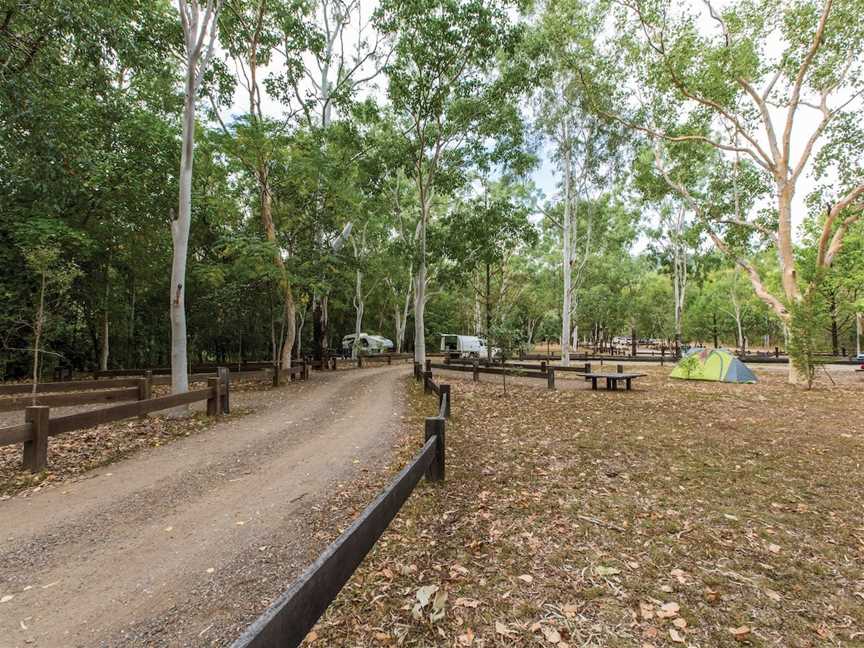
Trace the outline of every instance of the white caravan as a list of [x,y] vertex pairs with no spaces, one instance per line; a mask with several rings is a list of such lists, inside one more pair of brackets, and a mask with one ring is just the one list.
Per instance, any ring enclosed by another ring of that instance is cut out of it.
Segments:
[[[451,334],[441,334],[441,343],[440,350],[448,356],[452,358],[483,358],[487,356],[487,347],[485,339],[477,336],[471,336]],[[496,355],[494,348],[493,355]]]
[[[373,354],[390,352],[395,347],[394,343],[390,340],[381,336],[371,335],[361,332],[359,340],[359,352],[364,353]],[[343,337],[342,342],[342,350],[350,354],[353,348],[355,339],[355,334],[350,334]]]

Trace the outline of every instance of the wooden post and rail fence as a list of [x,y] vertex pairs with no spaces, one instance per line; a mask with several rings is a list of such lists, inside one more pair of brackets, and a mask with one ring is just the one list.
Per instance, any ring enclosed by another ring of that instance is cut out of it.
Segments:
[[445,477],[445,427],[451,410],[452,396],[449,385],[435,383],[430,373],[419,372],[415,364],[415,377],[424,381],[424,391],[438,395],[438,412],[436,416],[426,418],[424,429],[425,441],[423,447],[410,463],[398,473],[384,490],[359,516],[253,624],[232,644],[232,648],[294,648],[300,644],[357,569],[365,557],[390,524],[424,475],[429,482],[442,482]]
[[480,374],[503,375],[522,378],[530,378],[546,380],[548,390],[556,390],[555,375],[559,372],[570,372],[586,374],[590,374],[592,369],[591,362],[580,365],[568,367],[554,366],[545,361],[541,361],[539,365],[515,362],[497,363],[481,359],[465,359],[445,358],[443,364],[434,364],[427,358],[425,372],[415,363],[415,376],[417,373],[431,375],[432,368],[453,371],[472,372],[474,382],[478,382]]

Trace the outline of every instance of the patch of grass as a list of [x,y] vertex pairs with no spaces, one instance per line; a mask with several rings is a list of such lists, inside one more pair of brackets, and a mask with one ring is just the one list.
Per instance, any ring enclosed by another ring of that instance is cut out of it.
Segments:
[[[309,645],[344,646],[664,646],[864,646],[864,495],[860,486],[864,428],[859,412],[864,390],[856,383],[804,391],[787,385],[779,372],[760,375],[760,384],[744,386],[667,380],[668,370],[647,368],[648,375],[632,393],[610,394],[579,389],[548,392],[539,387],[510,383],[506,397],[497,382],[479,383],[448,375],[454,397],[453,417],[447,428],[447,480],[442,484],[422,484],[317,627]],[[417,589],[432,584],[447,592],[444,618],[433,622],[426,609],[414,614]],[[417,443],[406,443],[400,452],[401,466],[418,450],[423,416],[433,414],[436,403],[414,386],[410,396],[418,431]]]

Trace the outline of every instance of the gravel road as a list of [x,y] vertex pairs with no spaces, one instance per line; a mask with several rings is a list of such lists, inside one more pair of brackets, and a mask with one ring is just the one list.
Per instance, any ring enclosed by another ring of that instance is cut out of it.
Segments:
[[[331,505],[335,494],[363,473],[384,468],[400,435],[404,407],[403,381],[410,368],[386,367],[355,371],[316,373],[307,385],[254,414],[217,424],[204,433],[157,448],[90,473],[89,478],[35,494],[0,502],[0,647],[121,646],[224,646],[301,570],[351,514]],[[312,519],[333,510],[330,533],[316,532]]]

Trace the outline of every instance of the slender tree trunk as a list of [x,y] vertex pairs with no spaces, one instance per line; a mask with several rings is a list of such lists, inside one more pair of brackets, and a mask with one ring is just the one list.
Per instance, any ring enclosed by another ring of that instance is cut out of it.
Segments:
[[861,341],[864,336],[864,313],[856,313],[856,356],[862,354],[862,345]]
[[291,368],[291,354],[296,338],[296,307],[293,296],[293,292],[279,245],[272,216],[272,197],[269,187],[269,178],[264,177],[260,182],[261,194],[261,213],[262,223],[267,240],[275,246],[274,261],[279,272],[279,288],[283,303],[283,313],[285,333],[281,348],[279,365],[283,369]]
[[491,362],[492,356],[491,305],[491,272],[490,263],[485,263],[485,281],[486,285],[485,294],[485,326],[486,336],[487,360]]
[[[185,300],[185,279],[191,218],[191,202],[194,147],[195,112],[195,73],[194,66],[190,65],[187,75],[184,107],[179,198],[179,210],[176,218],[172,223],[173,259],[170,292],[171,348],[172,394],[184,393],[188,391],[188,369]],[[185,407],[177,410],[189,409]]]
[[416,362],[424,366],[426,357],[425,338],[425,314],[427,267],[427,225],[430,217],[432,196],[429,187],[425,185],[422,179],[418,178],[418,187],[420,194],[421,215],[420,232],[420,256],[418,269],[415,278],[415,316],[414,357]]
[[352,358],[357,359],[360,343],[360,337],[362,330],[362,323],[365,307],[362,290],[362,274],[360,270],[356,270],[355,294],[354,303],[356,317],[355,318],[355,337],[352,349]]
[[35,321],[34,332],[34,349],[33,372],[33,381],[31,394],[32,396],[34,405],[40,376],[40,353],[42,333],[44,327],[45,295],[47,284],[47,273],[43,270],[41,279],[40,292],[40,298]]
[[108,310],[109,294],[108,271],[106,268],[106,282],[103,306],[102,338],[101,343],[100,370],[107,371],[108,367],[109,351],[109,314]]
[[563,284],[561,344],[561,364],[566,367],[570,365],[570,346],[572,295],[572,259],[571,222],[572,184],[571,153],[568,125],[563,125],[563,141],[564,181],[565,186],[562,240],[563,252],[562,256]]

